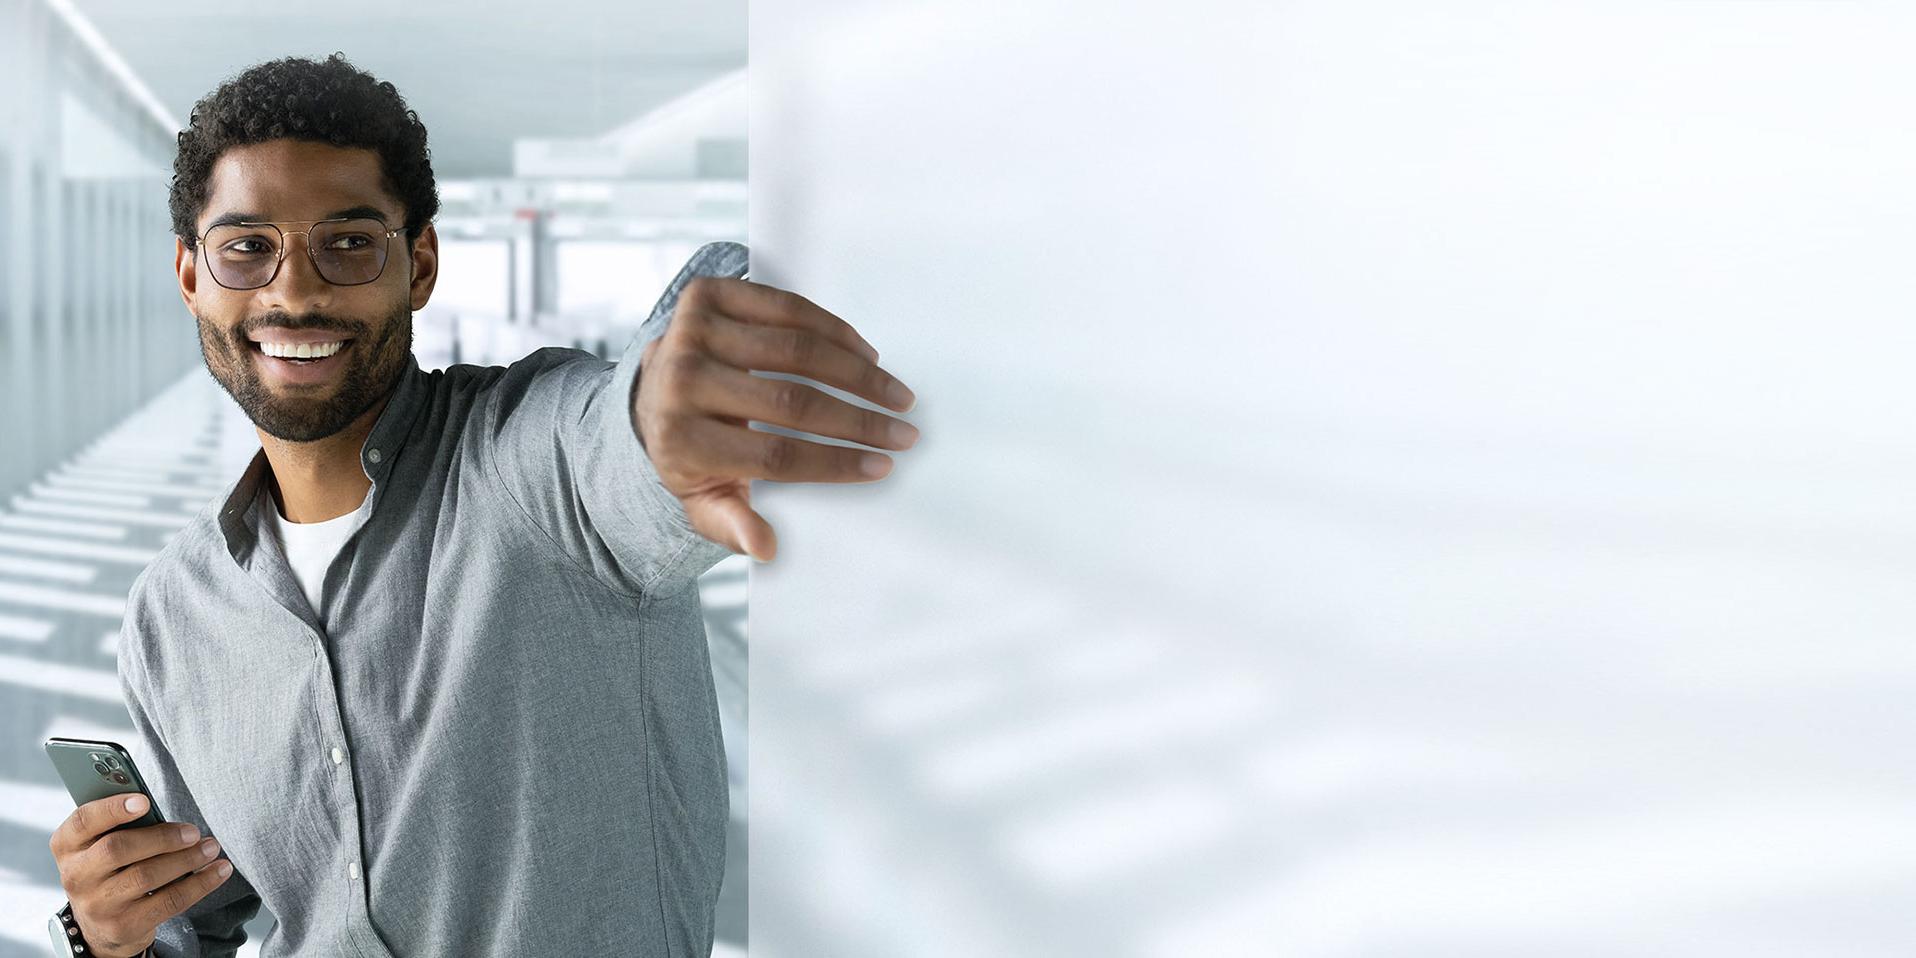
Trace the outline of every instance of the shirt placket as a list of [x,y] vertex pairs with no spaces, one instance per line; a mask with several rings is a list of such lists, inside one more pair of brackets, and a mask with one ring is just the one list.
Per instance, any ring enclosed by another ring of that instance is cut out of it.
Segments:
[[309,626],[306,633],[314,646],[316,660],[325,672],[327,681],[316,683],[321,699],[319,713],[324,741],[330,743],[323,758],[332,771],[331,795],[344,825],[341,842],[349,842],[343,871],[335,864],[334,873],[323,880],[343,883],[344,897],[348,904],[345,920],[345,937],[359,953],[367,958],[394,958],[371,926],[364,838],[356,801],[357,787],[354,775],[352,757],[333,677],[335,673],[326,644],[318,630]]
[[[342,935],[360,958],[394,958],[371,924],[365,839],[357,798],[359,789],[354,772],[352,745],[348,740],[338,692],[337,673],[323,628],[292,575],[285,556],[276,539],[265,545],[268,554],[276,554],[258,567],[265,584],[286,611],[300,621],[322,680],[313,683],[319,698],[317,712],[320,723],[322,760],[331,777],[328,793],[343,826],[337,841],[344,846],[343,866],[335,859],[323,881],[340,883],[347,906]],[[377,475],[368,491],[369,500],[380,493]],[[369,456],[377,463],[376,446]],[[269,498],[262,508],[274,508]]]

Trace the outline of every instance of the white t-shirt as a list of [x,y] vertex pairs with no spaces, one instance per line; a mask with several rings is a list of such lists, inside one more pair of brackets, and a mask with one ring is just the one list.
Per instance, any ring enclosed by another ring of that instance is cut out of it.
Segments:
[[355,511],[332,519],[310,523],[291,522],[281,515],[276,496],[272,519],[283,543],[290,568],[317,615],[322,609],[321,592],[327,570],[347,539],[364,523],[369,514],[370,498],[369,494]]

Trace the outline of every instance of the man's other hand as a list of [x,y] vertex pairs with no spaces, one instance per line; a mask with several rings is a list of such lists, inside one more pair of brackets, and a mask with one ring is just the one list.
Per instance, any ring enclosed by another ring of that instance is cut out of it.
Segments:
[[644,348],[633,418],[638,437],[666,488],[679,498],[695,530],[708,539],[765,562],[773,557],[777,544],[774,528],[750,506],[750,480],[787,482],[867,482],[890,474],[891,456],[748,428],[750,420],[897,451],[914,445],[919,430],[903,420],[845,402],[811,385],[750,375],[753,370],[775,371],[812,379],[903,413],[916,403],[912,390],[876,364],[878,353],[850,324],[794,293],[745,280],[699,276],[684,286],[667,331]]

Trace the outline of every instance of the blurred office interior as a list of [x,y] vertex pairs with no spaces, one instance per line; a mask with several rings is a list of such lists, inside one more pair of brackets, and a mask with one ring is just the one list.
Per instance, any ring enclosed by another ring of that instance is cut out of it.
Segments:
[[[44,955],[44,921],[65,899],[46,841],[73,805],[40,748],[47,734],[123,740],[130,729],[114,673],[124,592],[147,561],[212,498],[224,495],[259,445],[251,424],[206,372],[173,273],[174,244],[166,204],[175,139],[195,100],[250,64],[290,54],[321,58],[335,50],[398,88],[428,127],[440,198],[440,280],[429,305],[413,316],[420,366],[508,364],[539,346],[564,344],[616,360],[689,253],[707,241],[746,239],[745,4],[575,3],[556,13],[539,7],[484,7],[432,0],[395,9],[354,2],[281,9],[214,1],[184,11],[125,0],[0,0],[0,427],[0,934],[0,958]],[[745,567],[739,557],[720,562],[701,582],[733,789],[731,843],[718,923],[718,955],[745,953]],[[273,915],[262,909],[240,954],[256,953]]]

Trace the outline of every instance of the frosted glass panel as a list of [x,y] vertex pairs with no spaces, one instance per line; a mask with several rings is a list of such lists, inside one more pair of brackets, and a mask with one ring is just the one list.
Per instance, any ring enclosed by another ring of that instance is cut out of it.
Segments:
[[1877,955],[1916,939],[1916,767],[1904,760],[1916,682],[1916,414],[1907,372],[1916,349],[1915,10],[1887,3],[1127,4],[758,0],[752,6],[751,236],[755,279],[799,291],[855,324],[917,393],[924,438],[878,486],[758,486],[754,500],[781,533],[779,559],[752,572],[753,948],[758,955]]

